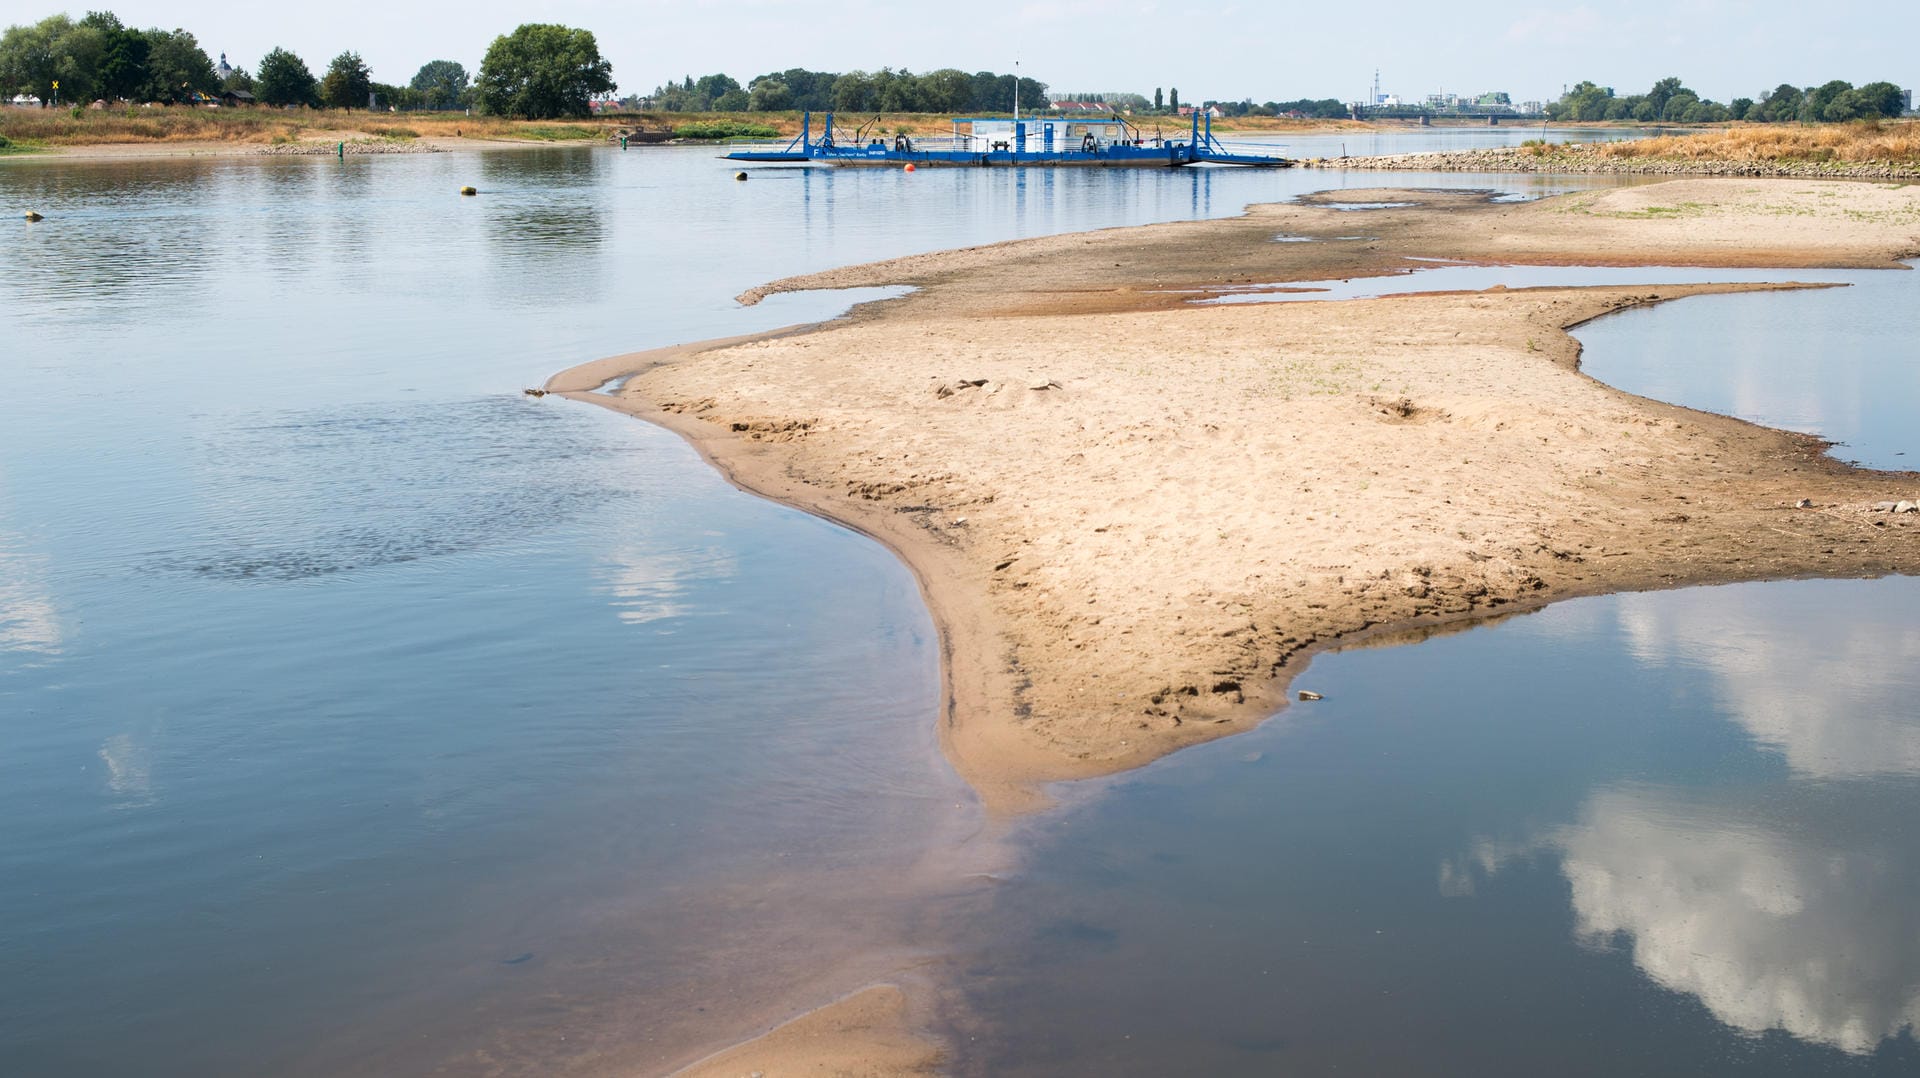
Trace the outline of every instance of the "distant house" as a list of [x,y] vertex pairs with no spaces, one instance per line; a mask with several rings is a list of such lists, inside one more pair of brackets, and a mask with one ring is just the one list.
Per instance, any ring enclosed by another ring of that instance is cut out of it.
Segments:
[[1223,118],[1226,114],[1216,106],[1211,105],[1200,111],[1195,106],[1181,105],[1178,111],[1178,115],[1184,117],[1192,116],[1198,111],[1203,115],[1215,118]]
[[243,90],[224,90],[219,95],[219,102],[223,105],[230,107],[245,106],[253,106],[256,102],[255,96],[250,92]]

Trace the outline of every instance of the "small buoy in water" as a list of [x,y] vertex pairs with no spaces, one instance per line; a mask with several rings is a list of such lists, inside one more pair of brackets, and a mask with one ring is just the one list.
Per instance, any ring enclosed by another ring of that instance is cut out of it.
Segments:
[[912,172],[916,171],[916,164],[909,162],[904,167],[904,172]]
[[26,221],[33,222],[44,220],[43,214],[33,211],[26,211],[23,216]]
[[460,190],[460,194],[464,196],[474,196],[478,193],[476,188],[472,186],[463,186]]
[[744,171],[738,171],[735,176],[736,181],[746,181],[748,178],[748,173]]
[[1302,701],[1318,701],[1324,699],[1323,695],[1316,692],[1305,690],[1301,690],[1298,694],[1298,698]]

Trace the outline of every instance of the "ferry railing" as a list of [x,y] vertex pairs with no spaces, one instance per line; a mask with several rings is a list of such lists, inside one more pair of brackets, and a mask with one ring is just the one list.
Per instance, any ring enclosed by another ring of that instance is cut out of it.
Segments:
[[729,152],[747,151],[759,153],[764,152],[778,152],[798,149],[790,139],[769,139],[751,136],[734,136],[720,140],[720,146]]
[[1216,137],[1210,143],[1212,148],[1220,152],[1241,155],[1285,156],[1286,143],[1278,142],[1239,140],[1223,140]]

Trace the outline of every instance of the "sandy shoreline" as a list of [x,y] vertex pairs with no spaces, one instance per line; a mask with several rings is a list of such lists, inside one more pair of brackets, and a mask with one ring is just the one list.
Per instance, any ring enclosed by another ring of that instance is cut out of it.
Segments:
[[[1822,441],[1632,396],[1583,375],[1569,327],[1626,307],[1774,284],[1497,290],[1316,303],[1192,306],[1189,292],[1404,271],[1415,257],[1546,264],[1889,267],[1920,253],[1920,190],[1847,183],[1691,180],[1506,205],[1452,192],[1342,191],[1340,201],[1415,203],[1388,211],[1342,212],[1325,197],[1251,209],[1245,217],[1050,237],[833,270],[756,288],[743,302],[782,290],[908,284],[918,289],[831,323],[601,360],[557,375],[547,388],[660,423],[686,437],[736,485],[844,523],[892,547],[917,575],[943,642],[943,748],[991,809],[1016,813],[1044,804],[1043,783],[1134,768],[1178,748],[1248,729],[1284,706],[1291,676],[1322,648],[1518,612],[1572,596],[1760,579],[1920,572],[1920,516],[1875,512],[1876,503],[1920,497],[1920,474],[1859,471],[1824,455]],[[877,1045],[898,1047],[898,1014],[867,999],[845,1021],[817,1012],[805,1040],[837,1022]],[[792,1039],[785,1025],[748,1048]],[[617,393],[589,391],[626,375]]]
[[[595,399],[681,432],[738,485],[849,524],[891,546],[917,573],[942,634],[947,685],[943,740],[956,766],[996,810],[1032,808],[1041,783],[1118,771],[1258,722],[1282,704],[1290,675],[1311,652],[1357,633],[1528,608],[1580,594],[1805,575],[1857,575],[1920,570],[1911,518],[1872,520],[1873,503],[1920,495],[1920,478],[1853,470],[1824,456],[1819,441],[1629,396],[1581,376],[1568,327],[1626,306],[1752,286],[1562,289],[1395,297],[1339,303],[1193,307],[1181,290],[1392,272],[1418,256],[1560,264],[1883,266],[1920,251],[1920,198],[1911,190],[1843,184],[1688,181],[1514,205],[1458,194],[1346,192],[1341,199],[1419,203],[1360,215],[1313,203],[1255,208],[1244,218],[1053,237],[828,271],[755,291],[910,283],[920,290],[809,331],[615,358],[550,384],[568,390],[637,370],[618,394]],[[1668,202],[1696,207],[1679,220],[1647,212]],[[1322,242],[1273,244],[1276,231]]]

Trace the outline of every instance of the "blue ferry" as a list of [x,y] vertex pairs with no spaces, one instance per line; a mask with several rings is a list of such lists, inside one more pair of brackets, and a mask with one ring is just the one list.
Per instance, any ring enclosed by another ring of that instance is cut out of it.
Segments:
[[803,113],[803,131],[783,147],[776,145],[739,149],[724,156],[728,161],[855,166],[980,167],[1059,166],[1114,167],[1174,167],[1209,164],[1278,168],[1291,167],[1295,162],[1280,156],[1231,150],[1213,137],[1210,117],[1195,112],[1186,140],[1145,135],[1120,117],[955,118],[951,139],[915,139],[901,133],[890,138],[867,136],[873,120],[846,137],[836,137],[832,113],[827,113],[823,131],[815,138],[809,113]]

